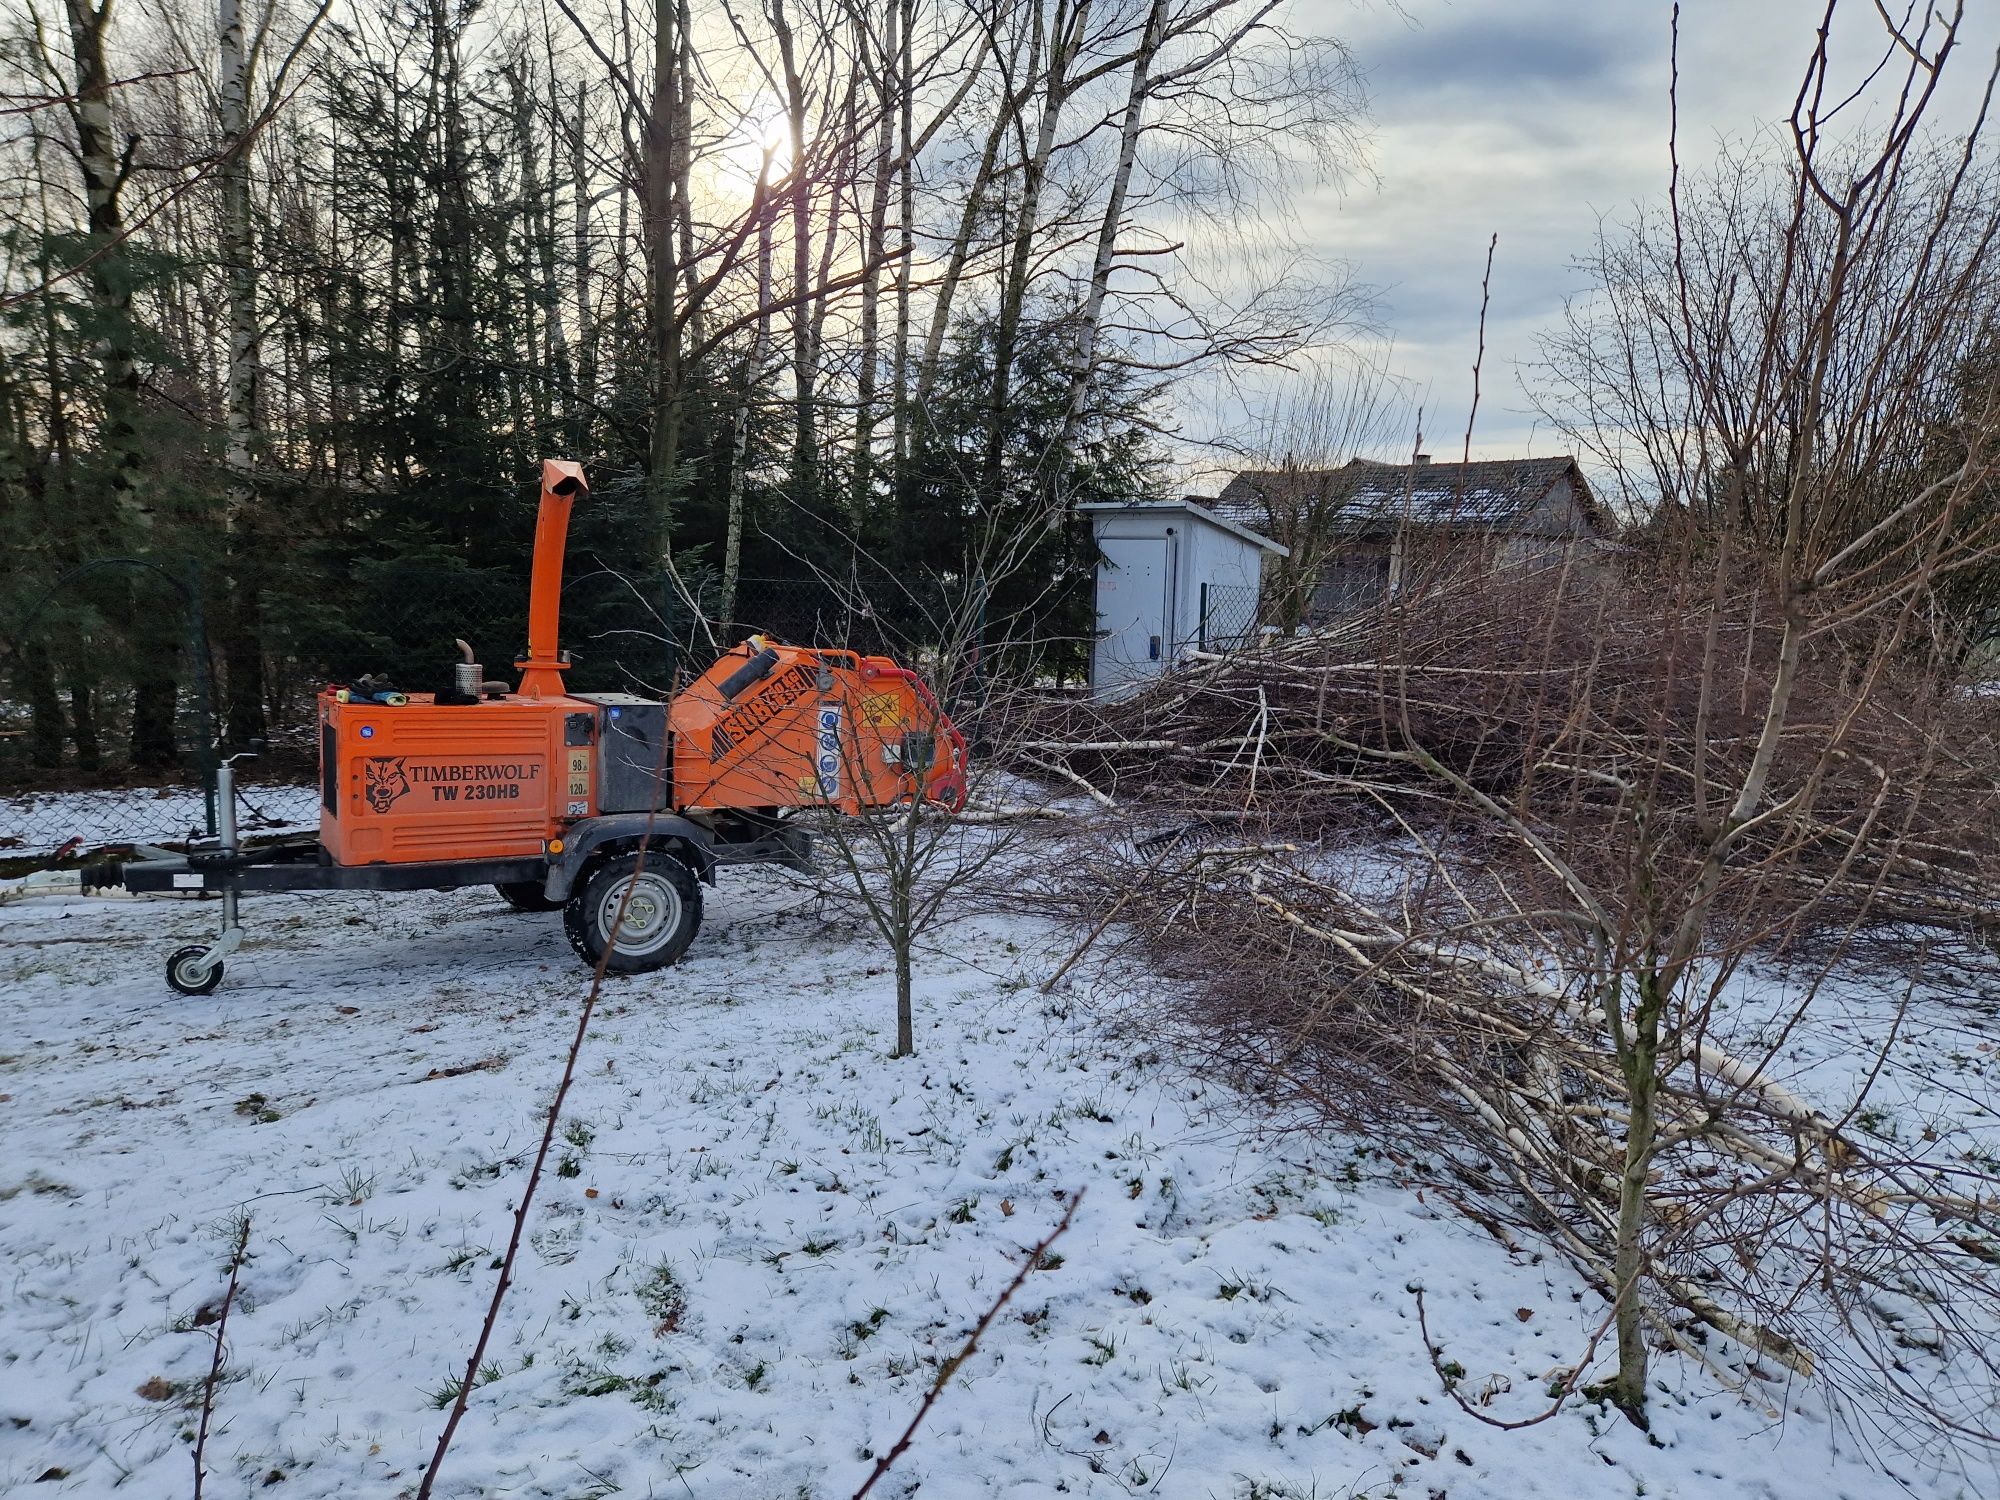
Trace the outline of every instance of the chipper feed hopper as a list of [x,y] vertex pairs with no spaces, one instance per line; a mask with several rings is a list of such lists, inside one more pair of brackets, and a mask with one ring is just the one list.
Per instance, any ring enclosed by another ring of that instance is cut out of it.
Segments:
[[801,811],[857,817],[922,799],[955,807],[965,799],[967,745],[924,681],[889,658],[749,638],[666,702],[624,694],[566,692],[567,656],[556,648],[562,569],[570,508],[588,489],[578,464],[545,461],[531,576],[528,645],[516,688],[486,680],[464,643],[447,691],[404,694],[370,680],[319,695],[321,824],[318,838],[245,847],[236,836],[229,765],[218,775],[219,836],[214,846],[88,869],[85,888],[220,892],[222,927],[214,943],[179,948],[167,961],[167,983],[190,995],[213,991],[242,936],[237,901],[242,891],[413,890],[492,884],[518,911],[561,911],[569,941],[584,961],[631,973],[674,963],[698,932],[703,890],[723,863],[774,862],[804,868],[811,850]]

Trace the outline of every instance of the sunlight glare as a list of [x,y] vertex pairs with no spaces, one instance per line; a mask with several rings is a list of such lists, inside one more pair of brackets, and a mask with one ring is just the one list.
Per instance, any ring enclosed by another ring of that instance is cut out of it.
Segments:
[[749,102],[725,146],[727,173],[731,186],[746,193],[753,189],[768,157],[770,181],[777,182],[790,170],[792,156],[789,121],[776,100],[761,98]]

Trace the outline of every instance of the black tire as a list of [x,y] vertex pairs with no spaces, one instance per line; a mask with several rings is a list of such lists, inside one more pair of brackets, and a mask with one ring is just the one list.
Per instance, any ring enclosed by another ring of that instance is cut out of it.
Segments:
[[[581,883],[564,908],[564,929],[573,948],[585,962],[595,967],[609,946],[608,972],[644,973],[670,965],[679,959],[697,935],[703,911],[700,883],[682,860],[669,852],[648,852],[635,880],[632,854],[609,856]],[[610,945],[611,931],[618,918],[628,884],[634,885],[614,947]]]
[[544,913],[562,910],[566,903],[561,900],[550,899],[544,893],[543,883],[537,881],[497,883],[494,888],[506,904],[516,912],[527,913]]
[[208,968],[206,973],[197,978],[194,962],[209,950],[207,944],[195,944],[179,948],[170,955],[166,963],[165,974],[168,985],[179,993],[192,996],[209,994],[217,988],[223,976],[224,965],[218,961]]

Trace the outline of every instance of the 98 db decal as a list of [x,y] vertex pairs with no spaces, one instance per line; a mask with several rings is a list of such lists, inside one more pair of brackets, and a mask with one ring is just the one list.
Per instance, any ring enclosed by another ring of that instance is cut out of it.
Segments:
[[818,707],[816,719],[815,770],[820,795],[827,800],[835,800],[840,796],[842,774],[840,733],[842,721],[842,706],[836,702],[823,702]]

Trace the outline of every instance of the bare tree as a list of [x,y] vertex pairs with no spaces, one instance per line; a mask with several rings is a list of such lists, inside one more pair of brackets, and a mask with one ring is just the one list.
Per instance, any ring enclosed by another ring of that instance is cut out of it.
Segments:
[[1287,556],[1267,559],[1263,572],[1264,612],[1268,622],[1289,633],[1306,622],[1323,572],[1345,537],[1347,490],[1334,472],[1353,458],[1385,450],[1408,433],[1410,422],[1405,391],[1390,373],[1386,353],[1378,358],[1317,365],[1303,383],[1289,389],[1271,404],[1247,457],[1256,467],[1244,480],[1254,491],[1261,514],[1259,529],[1289,550]]

